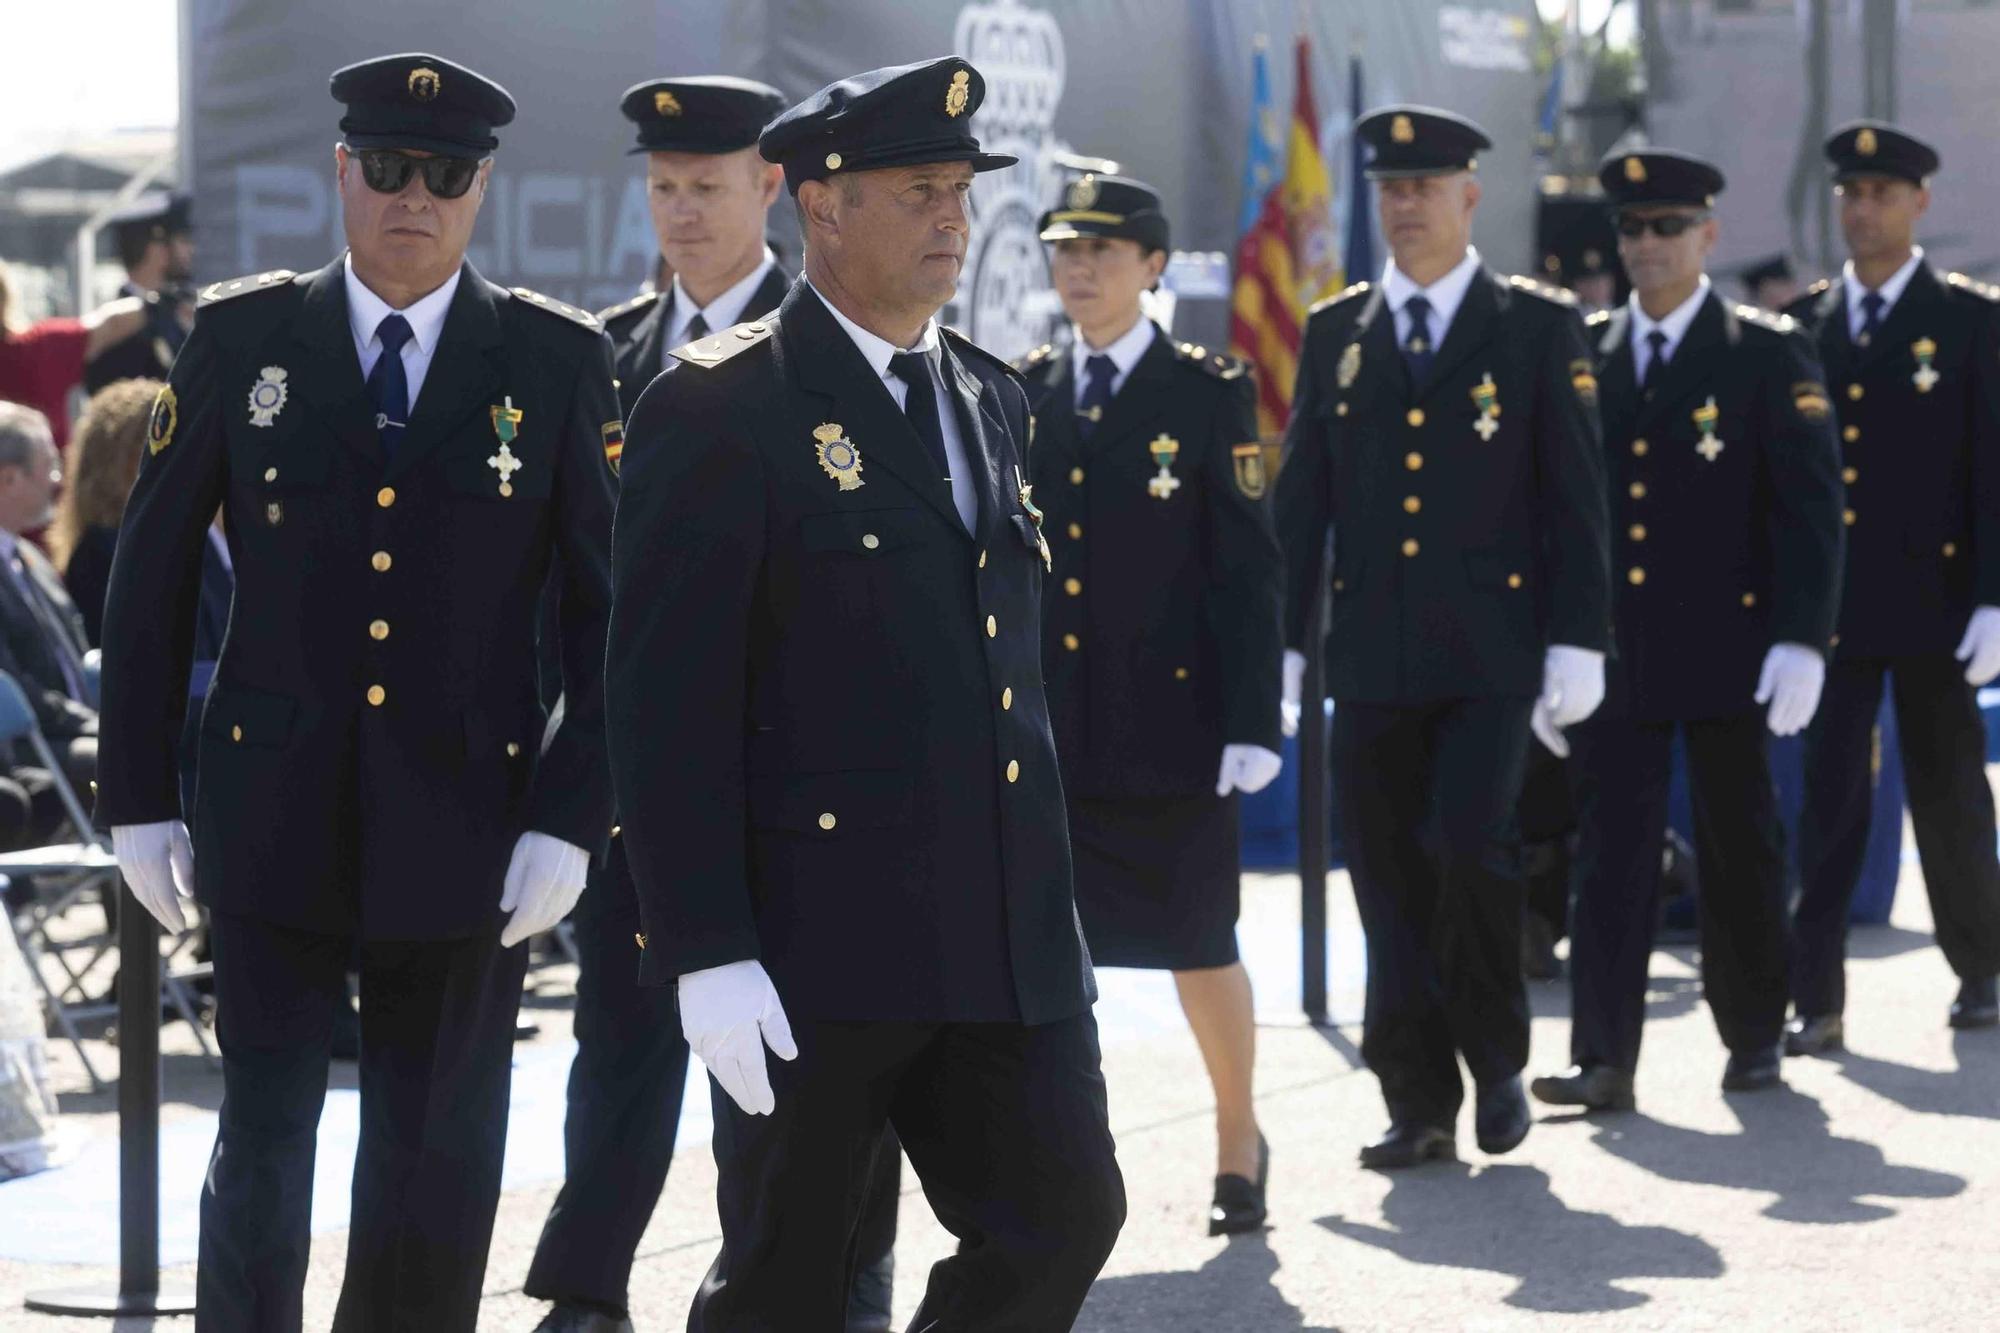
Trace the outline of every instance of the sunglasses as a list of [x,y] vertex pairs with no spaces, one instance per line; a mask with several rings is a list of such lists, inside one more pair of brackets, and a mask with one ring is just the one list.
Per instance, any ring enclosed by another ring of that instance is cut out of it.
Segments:
[[407,186],[413,176],[421,171],[427,190],[435,197],[441,199],[457,199],[465,194],[476,177],[481,162],[476,159],[438,156],[422,158],[391,150],[361,150],[357,155],[365,184],[372,190],[384,194],[398,194]]
[[1707,220],[1707,213],[1693,214],[1667,214],[1644,217],[1622,215],[1617,219],[1616,228],[1619,235],[1627,239],[1639,239],[1649,230],[1662,239],[1674,239]]

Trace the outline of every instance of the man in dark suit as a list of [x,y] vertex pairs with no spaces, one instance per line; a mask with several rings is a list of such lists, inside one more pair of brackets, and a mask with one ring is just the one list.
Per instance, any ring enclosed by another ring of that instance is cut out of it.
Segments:
[[[463,261],[497,140],[515,105],[499,85],[447,60],[409,53],[341,69],[330,88],[346,108],[335,163],[349,252],[314,275],[269,272],[214,284],[151,420],[151,445],[122,525],[104,623],[104,770],[99,807],[136,898],[173,930],[187,886],[209,910],[225,1087],[218,1140],[203,1192],[197,1321],[202,1329],[299,1329],[307,1258],[314,1140],[336,1003],[351,957],[360,956],[363,1116],[345,1280],[334,1327],[473,1330],[497,1198],[525,940],[568,913],[611,823],[601,692],[612,482],[604,452],[621,434],[607,342],[595,317],[527,291],[496,288]],[[231,629],[203,715],[193,848],[178,817],[177,750],[206,530],[220,504],[238,582]],[[565,700],[560,726],[549,727],[536,694],[535,629],[539,590],[559,551]]]
[[1468,240],[1479,193],[1472,162],[1490,141],[1476,125],[1440,110],[1394,106],[1364,117],[1355,130],[1373,149],[1382,225],[1393,255],[1381,287],[1358,286],[1316,307],[1308,323],[1276,504],[1288,566],[1286,695],[1297,700],[1311,601],[1326,594],[1325,544],[1333,542],[1326,684],[1336,703],[1329,762],[1370,959],[1363,1055],[1381,1082],[1392,1128],[1360,1155],[1363,1166],[1390,1170],[1454,1156],[1462,1057],[1477,1083],[1476,1133],[1483,1152],[1510,1152],[1531,1127],[1519,1074],[1527,1059],[1528,1011],[1519,955],[1523,898],[1513,821],[1531,729],[1553,743],[1601,702],[1609,613],[1603,469],[1581,322],[1568,295],[1486,271]]
[[935,1266],[913,1328],[1068,1329],[1124,1218],[1124,1195],[1111,1141],[1091,1002],[1096,994],[1072,899],[1061,789],[1041,681],[1038,605],[1046,552],[1023,470],[1029,411],[1018,375],[933,319],[958,282],[969,229],[965,200],[976,170],[1007,166],[968,133],[984,83],[967,61],[953,57],[861,74],[826,88],[771,123],[759,148],[783,167],[806,234],[805,272],[772,319],[752,320],[682,347],[636,408],[620,491],[607,685],[613,776],[646,931],[642,978],[677,985],[684,1031],[713,1078],[722,1248],[693,1304],[694,1333],[841,1326],[858,1220],[885,1124],[893,1125],[958,1253]]
[[1722,1088],[1746,1092],[1779,1084],[1785,1004],[1786,865],[1766,737],[1802,731],[1818,703],[1838,599],[1842,504],[1831,408],[1814,348],[1790,319],[1722,300],[1703,268],[1719,231],[1712,212],[1725,180],[1710,162],[1658,149],[1613,154],[1598,173],[1619,228],[1619,252],[1635,289],[1625,308],[1592,318],[1615,540],[1616,638],[1604,708],[1571,734],[1580,826],[1572,971],[1572,1069],[1532,1083],[1539,1101],[1594,1110],[1631,1108],[1656,922],[1671,759],[1677,734],[1686,752],[1702,898],[1700,918],[1703,989],[1729,1055]]
[[1843,597],[1824,702],[1805,741],[1806,787],[1799,834],[1802,894],[1793,919],[1791,1054],[1817,1054],[1842,1046],[1846,926],[1869,835],[1874,736],[1885,676],[1891,681],[1910,815],[1940,947],[1962,986],[1948,1018],[1955,1029],[2000,1024],[2000,860],[1996,860],[1994,803],[1984,770],[1986,737],[1975,692],[2000,675],[2000,290],[1957,274],[1939,275],[1913,241],[1940,158],[1928,144],[1887,124],[1859,121],[1836,132],[1824,147],[1834,170],[1841,225],[1852,256],[1839,280],[1819,284],[1790,311],[1815,333],[1840,424],[1847,538]]

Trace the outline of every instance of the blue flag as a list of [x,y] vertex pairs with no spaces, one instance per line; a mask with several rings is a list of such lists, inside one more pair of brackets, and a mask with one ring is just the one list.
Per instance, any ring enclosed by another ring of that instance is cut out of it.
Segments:
[[1280,173],[1278,126],[1271,90],[1265,38],[1259,35],[1253,53],[1253,99],[1250,114],[1243,191],[1239,209],[1238,236],[1247,233],[1256,222],[1267,194],[1277,184]]
[[[1373,213],[1370,183],[1366,176],[1366,151],[1361,139],[1350,130],[1350,161],[1347,206],[1347,234],[1344,244],[1344,272],[1349,283],[1374,279],[1376,275],[1373,244]],[[1350,125],[1358,124],[1364,114],[1363,74],[1360,58],[1350,57]]]

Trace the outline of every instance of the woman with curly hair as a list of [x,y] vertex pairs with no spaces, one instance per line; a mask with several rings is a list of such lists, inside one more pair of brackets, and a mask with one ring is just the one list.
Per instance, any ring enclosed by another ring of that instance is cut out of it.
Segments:
[[93,647],[99,642],[106,591],[120,520],[146,448],[150,415],[161,381],[134,378],[110,384],[89,400],[67,444],[64,473],[67,484],[45,539],[49,552],[84,620],[87,636]]

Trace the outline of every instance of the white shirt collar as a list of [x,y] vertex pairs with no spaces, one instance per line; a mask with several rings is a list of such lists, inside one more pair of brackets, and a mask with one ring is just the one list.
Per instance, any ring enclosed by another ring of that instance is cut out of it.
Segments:
[[760,263],[744,278],[721,293],[705,307],[696,307],[676,274],[671,285],[671,314],[675,337],[669,341],[671,346],[685,340],[682,333],[698,312],[711,333],[719,332],[741,322],[746,314],[761,315],[764,311],[746,312],[746,308],[760,285],[776,263],[776,256],[767,245]]
[[[1885,320],[1925,257],[1922,246],[1913,246],[1910,258],[1888,279],[1877,290],[1884,302],[1880,317]],[[1856,275],[1854,264],[1851,259],[1844,264],[1843,275],[1849,313],[1856,329],[1866,317],[1862,302],[1870,289],[1863,286]]]
[[1656,329],[1666,334],[1665,355],[1670,360],[1712,289],[1710,278],[1703,274],[1694,293],[1663,318],[1655,321],[1646,314],[1635,291],[1627,298],[1632,328],[1632,343],[1635,348],[1644,347],[1649,355],[1652,349],[1647,336]]
[[1081,330],[1073,325],[1072,355],[1074,380],[1080,386],[1086,381],[1085,363],[1092,355],[1106,355],[1112,360],[1115,370],[1113,381],[1114,390],[1128,376],[1159,334],[1158,326],[1142,313],[1132,327],[1106,347],[1093,349],[1087,343]]
[[1440,343],[1481,264],[1477,247],[1468,246],[1464,257],[1448,272],[1427,287],[1421,287],[1397,268],[1393,258],[1386,264],[1383,277],[1386,299],[1394,313],[1400,314],[1409,300],[1420,293],[1430,304],[1429,324],[1434,341]]
[[419,353],[426,357],[434,353],[463,269],[455,269],[445,283],[401,311],[394,310],[356,276],[350,252],[343,261],[352,335],[358,346],[365,348],[376,341],[376,332],[381,321],[391,313],[400,313],[409,324]]
[[891,356],[904,351],[931,352],[937,348],[939,341],[935,318],[927,320],[916,344],[908,348],[900,348],[853,322],[808,281],[808,286],[854,342],[864,358],[879,377],[888,378],[891,373],[889,368]]

